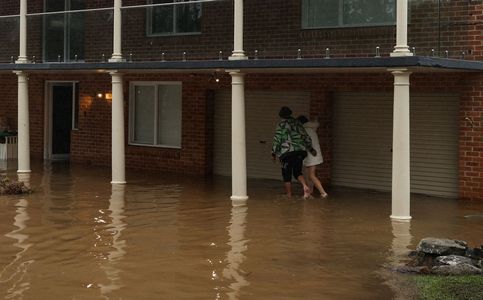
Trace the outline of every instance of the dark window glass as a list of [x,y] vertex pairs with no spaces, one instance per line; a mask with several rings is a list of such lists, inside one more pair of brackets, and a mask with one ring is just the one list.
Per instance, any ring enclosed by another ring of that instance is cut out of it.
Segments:
[[201,3],[195,3],[189,4],[190,0],[153,0],[153,4],[181,2],[187,2],[187,4],[162,6],[158,7],[153,7],[150,11],[150,16],[151,20],[149,30],[149,34],[173,34],[194,33],[201,32]]
[[304,28],[332,27],[345,26],[364,26],[392,24],[396,21],[396,0],[303,0],[302,5],[302,24]]
[[[44,17],[44,61],[57,61],[59,56],[62,61],[70,61],[74,60],[76,55],[79,60],[84,60],[84,13],[67,13],[63,14],[48,15]],[[45,10],[48,12],[85,9],[84,0],[45,0]]]

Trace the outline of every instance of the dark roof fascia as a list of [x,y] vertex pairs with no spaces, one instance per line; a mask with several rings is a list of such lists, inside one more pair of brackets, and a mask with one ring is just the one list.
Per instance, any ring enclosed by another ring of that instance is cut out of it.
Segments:
[[428,68],[462,70],[471,71],[483,71],[483,62],[453,59],[431,57],[407,56],[408,57],[354,58],[334,58],[326,59],[322,58],[316,59],[312,58],[306,59],[258,59],[236,60],[211,60],[189,61],[158,61],[136,62],[107,62],[103,63],[99,62],[55,63],[35,63],[13,64],[0,64],[0,70],[7,71],[88,71],[92,70],[96,71],[123,70],[164,70],[181,71],[214,70],[219,69],[223,70],[238,69],[242,70],[259,69],[326,69],[388,68],[412,68],[417,67]]

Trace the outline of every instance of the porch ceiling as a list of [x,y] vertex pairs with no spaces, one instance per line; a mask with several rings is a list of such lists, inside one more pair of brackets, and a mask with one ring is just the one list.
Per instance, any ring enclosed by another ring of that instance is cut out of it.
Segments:
[[14,71],[25,71],[31,73],[67,72],[72,73],[91,73],[108,72],[112,70],[118,70],[124,73],[145,73],[149,72],[178,73],[205,73],[235,69],[239,69],[246,73],[336,73],[359,72],[385,72],[391,68],[407,68],[414,72],[483,72],[483,62],[431,57],[411,56],[407,57],[357,58],[335,58],[325,59],[321,58],[299,59],[259,59],[237,60],[163,61],[127,62],[118,63],[102,62],[54,63],[0,64],[0,72],[7,73]]

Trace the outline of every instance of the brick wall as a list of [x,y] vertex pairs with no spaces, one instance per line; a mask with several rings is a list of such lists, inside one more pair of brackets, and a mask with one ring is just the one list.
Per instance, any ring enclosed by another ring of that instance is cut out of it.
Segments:
[[483,199],[483,74],[473,74],[461,81],[463,90],[460,104],[459,125],[460,123],[459,156],[459,175],[460,195],[462,198],[477,199]]

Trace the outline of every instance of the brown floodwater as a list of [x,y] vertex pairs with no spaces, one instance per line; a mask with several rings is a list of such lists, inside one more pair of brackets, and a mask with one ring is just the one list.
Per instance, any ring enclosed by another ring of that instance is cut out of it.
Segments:
[[[388,269],[402,261],[409,250],[415,248],[421,238],[429,236],[464,239],[474,246],[483,244],[483,203],[467,202],[416,195],[412,196],[412,222],[390,222],[390,194],[350,189],[331,190],[329,199],[287,199],[282,196],[282,183],[269,180],[249,180],[250,200],[233,204],[229,199],[231,186],[230,178],[210,178],[128,172],[128,185],[111,187],[109,169],[58,163],[34,166],[29,181],[34,193],[26,196],[0,196],[0,298],[15,299],[384,299],[404,298],[393,280],[396,275]],[[4,172],[16,179],[15,167]]]

